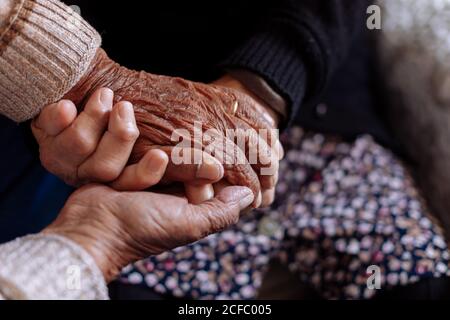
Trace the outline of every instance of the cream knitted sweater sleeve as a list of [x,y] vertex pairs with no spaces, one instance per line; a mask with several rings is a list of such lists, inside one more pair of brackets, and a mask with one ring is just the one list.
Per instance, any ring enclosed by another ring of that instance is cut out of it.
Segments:
[[0,299],[36,299],[40,300],[71,299],[77,300],[82,299],[108,299],[108,293],[103,276],[91,256],[75,243],[63,237],[52,235],[42,235],[38,234],[20,238],[0,246]]
[[78,82],[87,69],[101,43],[101,39],[98,33],[72,9],[58,0],[0,0],[0,113],[17,122],[27,121],[37,115],[44,106],[59,100]]

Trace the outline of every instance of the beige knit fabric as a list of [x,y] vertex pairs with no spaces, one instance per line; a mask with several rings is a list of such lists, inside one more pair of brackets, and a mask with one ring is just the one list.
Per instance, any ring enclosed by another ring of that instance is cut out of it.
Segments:
[[103,300],[108,298],[108,291],[102,274],[92,258],[85,250],[75,243],[63,237],[52,235],[43,235],[39,234],[20,238],[0,246],[0,300],[5,299],[62,300],[98,299]]
[[45,105],[55,102],[63,97],[80,79],[87,69],[101,43],[101,39],[98,33],[72,9],[57,0],[0,0],[0,10],[3,6],[3,14],[0,14],[0,56],[0,113],[17,122],[26,121],[36,116]]

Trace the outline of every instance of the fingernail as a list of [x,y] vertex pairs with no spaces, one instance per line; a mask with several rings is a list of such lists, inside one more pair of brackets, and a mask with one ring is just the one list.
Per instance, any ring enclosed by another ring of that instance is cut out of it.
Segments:
[[222,191],[220,195],[223,201],[227,203],[238,202],[239,208],[241,210],[243,210],[250,206],[253,202],[254,201],[254,197],[253,193],[250,189],[245,187],[234,186],[232,187],[228,187],[223,190]]
[[261,206],[262,202],[262,194],[263,193],[259,192],[255,202],[255,208],[257,208]]
[[262,196],[262,202],[261,206],[266,207],[270,206],[273,203],[274,199],[274,192],[271,190],[269,190],[265,192],[264,193]]
[[282,144],[278,141],[276,143],[276,147],[278,152],[278,156],[280,156],[277,158],[281,161],[284,157],[284,150]]
[[214,160],[210,158],[204,158],[202,163],[199,166],[196,173],[196,178],[201,179],[205,179],[213,181],[216,181],[220,179],[223,175],[224,174],[222,165],[216,160]]
[[127,121],[132,121],[133,117],[133,112],[134,112],[132,104],[129,102],[121,102],[119,105],[119,116],[122,120]]
[[251,191],[243,198],[239,201],[239,204],[240,210],[243,210],[247,208],[252,204],[254,200],[254,196],[250,189],[249,191]]
[[113,92],[111,89],[107,88],[103,88],[101,91],[100,97],[100,101],[103,105],[107,105],[112,104],[113,96]]

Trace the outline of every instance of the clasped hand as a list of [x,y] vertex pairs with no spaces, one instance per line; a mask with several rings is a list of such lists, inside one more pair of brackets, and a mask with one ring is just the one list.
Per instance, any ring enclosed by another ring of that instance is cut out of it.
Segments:
[[[114,104],[114,92],[109,89],[103,88],[96,91],[85,104],[83,111],[79,112],[73,102],[66,100],[47,106],[32,123],[32,129],[40,147],[41,162],[46,169],[73,186],[85,186],[77,190],[69,199],[56,221],[42,232],[60,234],[73,240],[85,248],[94,258],[107,280],[112,280],[122,268],[129,263],[200,239],[210,234],[224,229],[237,222],[241,211],[251,206],[267,205],[272,202],[277,174],[259,179],[264,190],[255,196],[255,191],[246,187],[230,186],[222,181],[225,171],[221,162],[206,152],[202,152],[202,164],[174,164],[169,157],[173,147],[168,146],[148,150],[137,163],[129,164],[129,159],[140,133],[136,121],[133,106],[130,102],[122,101]],[[186,195],[169,195],[142,191],[161,183],[166,184],[171,182],[183,182],[186,187]],[[282,149],[278,143],[273,151],[278,161],[282,156]]]

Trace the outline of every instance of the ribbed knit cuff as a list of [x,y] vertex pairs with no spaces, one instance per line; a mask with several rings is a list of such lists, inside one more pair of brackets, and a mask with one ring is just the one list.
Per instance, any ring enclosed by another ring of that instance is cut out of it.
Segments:
[[103,300],[108,299],[108,293],[103,276],[92,258],[85,250],[75,243],[63,237],[52,235],[42,235],[38,234],[17,239],[13,241],[0,246],[0,297],[7,299],[58,300],[99,299]]
[[273,31],[261,32],[254,35],[233,52],[234,53],[219,65],[226,69],[239,68],[246,69],[260,75],[276,91],[285,98],[288,103],[288,113],[291,117],[297,112],[303,100],[306,89],[306,70],[301,56],[301,52],[297,49],[297,45],[293,42],[292,38],[280,31]]
[[45,105],[58,101],[77,83],[86,71],[101,43],[100,35],[93,28],[68,6],[57,0],[7,0],[13,2],[13,9],[8,17],[9,22],[0,21],[0,113],[17,122],[26,121],[36,116]]

